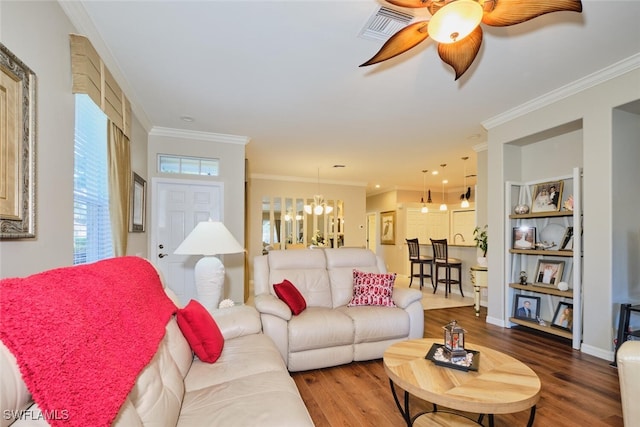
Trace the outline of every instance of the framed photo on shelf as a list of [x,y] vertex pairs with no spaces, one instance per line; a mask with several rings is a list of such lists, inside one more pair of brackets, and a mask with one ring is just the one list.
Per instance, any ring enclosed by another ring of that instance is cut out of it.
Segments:
[[562,329],[572,331],[573,323],[573,304],[565,302],[558,302],[552,322],[551,326]]
[[547,182],[534,185],[532,195],[531,213],[542,212],[548,212],[559,211],[561,206],[563,186],[563,181],[554,181],[550,182]]
[[538,261],[536,272],[535,283],[533,284],[540,286],[555,287],[561,281],[565,262],[563,261],[550,260],[546,259],[542,259]]
[[561,250],[572,250],[573,228],[572,226],[568,226],[565,231],[564,235],[559,246],[560,251]]
[[391,245],[395,244],[395,237],[396,215],[396,211],[388,211],[386,212],[381,212],[380,243],[384,245]]
[[513,249],[535,249],[536,237],[536,228],[527,226],[521,226],[519,227],[514,227],[512,237],[512,245]]
[[539,317],[540,313],[540,305],[541,297],[517,294],[515,295],[514,312],[513,316],[518,319],[526,320],[534,322],[538,322]]

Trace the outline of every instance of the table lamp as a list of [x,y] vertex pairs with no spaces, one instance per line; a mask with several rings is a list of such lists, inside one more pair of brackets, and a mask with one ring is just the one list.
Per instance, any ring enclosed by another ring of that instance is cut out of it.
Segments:
[[194,268],[196,290],[199,302],[209,311],[217,308],[223,292],[225,271],[223,264],[215,255],[239,253],[244,252],[244,248],[234,237],[222,222],[210,220],[199,222],[196,226],[173,253],[179,255],[203,255]]

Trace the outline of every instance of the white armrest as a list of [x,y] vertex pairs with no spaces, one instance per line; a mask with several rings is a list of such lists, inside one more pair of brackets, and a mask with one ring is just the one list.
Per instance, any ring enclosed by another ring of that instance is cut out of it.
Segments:
[[399,307],[404,309],[412,303],[416,301],[420,301],[422,297],[422,292],[416,289],[400,288],[394,287],[392,297],[395,304]]
[[254,307],[246,305],[235,305],[237,306],[213,310],[212,314],[225,339],[230,339],[246,335],[254,334],[263,332],[259,314]]
[[640,407],[637,400],[640,393],[640,341],[625,341],[618,350],[617,357],[618,374],[620,386],[624,425],[627,426],[635,425],[640,418]]
[[274,296],[270,294],[259,294],[261,295],[256,295],[254,300],[256,308],[260,313],[270,314],[278,317],[283,319],[287,321],[291,319],[292,315],[291,309],[282,301]]

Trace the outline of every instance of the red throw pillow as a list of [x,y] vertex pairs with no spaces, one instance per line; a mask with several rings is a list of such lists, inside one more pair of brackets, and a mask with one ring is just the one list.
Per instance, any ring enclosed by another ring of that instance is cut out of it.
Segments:
[[294,315],[297,315],[306,309],[306,302],[303,296],[295,286],[289,281],[286,279],[281,283],[273,285],[274,291],[279,299],[286,303]]
[[356,306],[379,306],[394,307],[396,306],[392,298],[393,287],[397,273],[368,273],[357,270],[353,270],[354,285],[353,290],[353,296],[351,300],[348,304],[349,307]]
[[216,361],[221,355],[224,345],[224,338],[217,324],[211,315],[202,304],[195,300],[191,300],[184,308],[178,310],[177,315],[177,322],[179,327],[190,346],[199,359],[205,362],[212,363]]

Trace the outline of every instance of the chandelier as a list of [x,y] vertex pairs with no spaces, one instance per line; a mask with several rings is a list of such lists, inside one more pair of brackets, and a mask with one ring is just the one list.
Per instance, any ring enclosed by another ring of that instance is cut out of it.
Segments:
[[371,59],[360,66],[366,66],[385,61],[409,50],[430,37],[438,43],[438,53],[443,62],[451,66],[456,73],[455,80],[459,79],[467,70],[476,58],[483,40],[483,31],[480,24],[498,27],[504,27],[519,24],[544,14],[562,11],[582,12],[581,0],[413,0],[386,0],[392,5],[409,8],[427,8],[433,17],[428,21],[418,21],[410,24],[393,35]]
[[328,205],[325,201],[323,195],[313,195],[313,201],[309,204],[304,205],[304,211],[308,214],[321,215],[324,213],[328,214],[333,211],[333,207]]
[[[313,202],[304,205],[304,210],[307,214],[311,215],[312,214],[316,215],[329,214],[333,211],[333,207],[328,205],[324,199],[324,196],[320,194],[313,195]],[[320,186],[319,169],[318,169],[317,175],[317,179],[318,191]]]

